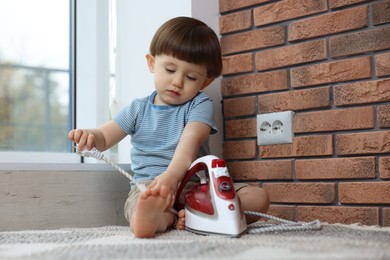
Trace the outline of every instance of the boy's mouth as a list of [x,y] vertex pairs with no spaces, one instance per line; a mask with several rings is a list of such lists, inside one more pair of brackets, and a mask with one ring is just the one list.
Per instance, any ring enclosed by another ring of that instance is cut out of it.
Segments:
[[172,90],[168,90],[168,94],[169,93],[174,96],[180,96],[180,93]]

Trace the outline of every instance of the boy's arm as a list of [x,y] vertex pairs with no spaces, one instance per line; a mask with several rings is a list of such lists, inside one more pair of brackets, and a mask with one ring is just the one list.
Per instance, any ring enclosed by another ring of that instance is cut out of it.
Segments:
[[78,149],[81,150],[86,146],[88,150],[92,149],[94,147],[100,151],[104,151],[110,148],[121,140],[127,135],[117,123],[113,120],[112,120],[97,128],[87,129],[75,129],[70,131],[68,135],[69,139],[77,143],[78,145]]
[[181,181],[190,166],[196,158],[198,154],[201,145],[206,141],[210,134],[211,128],[210,126],[204,123],[198,122],[192,122],[187,124],[181,136],[180,140],[173,156],[172,160],[167,169],[171,176]]
[[183,178],[190,166],[196,158],[199,151],[200,146],[206,141],[209,136],[211,130],[210,126],[204,123],[198,122],[192,122],[187,124],[181,136],[180,140],[176,149],[173,157],[166,171],[155,179],[155,180],[149,187],[151,188],[156,186],[165,185],[169,186],[172,191],[173,200],[178,186],[178,184]]

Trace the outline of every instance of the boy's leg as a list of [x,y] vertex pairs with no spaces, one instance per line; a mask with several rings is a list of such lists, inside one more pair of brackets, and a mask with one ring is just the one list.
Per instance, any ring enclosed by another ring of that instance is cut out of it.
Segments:
[[136,237],[145,238],[154,237],[155,233],[160,232],[166,231],[169,227],[173,225],[175,219],[174,215],[170,212],[166,210],[170,203],[171,199],[171,193],[168,187],[164,186],[160,188],[155,188],[149,189],[142,193],[139,197],[133,216],[132,216],[130,225]]
[[[240,200],[243,211],[253,211],[257,212],[266,213],[270,205],[269,197],[267,193],[263,188],[255,186],[251,186],[243,184],[240,188],[236,189],[236,193]],[[261,218],[259,217],[250,215],[246,215],[246,220],[248,224],[255,222]]]
[[[133,187],[129,194],[124,207],[124,214],[130,225],[131,229],[137,237],[152,237],[157,232],[162,232],[171,226],[175,219],[172,213],[165,211],[167,198],[167,189],[159,190],[148,190],[148,192],[144,194],[134,187]],[[141,181],[146,187],[153,181]]]

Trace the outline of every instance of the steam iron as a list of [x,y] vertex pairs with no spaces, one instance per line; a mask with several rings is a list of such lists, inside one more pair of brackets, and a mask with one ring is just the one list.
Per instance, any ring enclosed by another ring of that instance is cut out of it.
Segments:
[[[193,162],[186,174],[183,180],[179,186],[175,203],[175,210],[185,209],[186,220],[185,221],[186,229],[195,233],[202,234],[216,234],[225,235],[233,237],[238,237],[247,230],[247,226],[244,213],[241,209],[239,200],[234,188],[232,180],[225,165],[225,161],[215,156],[209,155],[200,158]],[[185,189],[186,184],[191,180],[195,173],[199,177],[200,182],[185,192],[185,201],[180,201],[180,195]]]

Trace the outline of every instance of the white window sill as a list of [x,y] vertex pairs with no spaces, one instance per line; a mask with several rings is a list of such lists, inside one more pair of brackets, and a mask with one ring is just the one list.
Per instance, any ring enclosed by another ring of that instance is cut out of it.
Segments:
[[[90,163],[92,164],[86,163],[0,163],[0,171],[38,171],[36,170],[43,171],[63,171],[61,172],[68,171],[118,171],[110,165],[102,163]],[[130,172],[130,164],[118,164],[118,166],[125,170]]]
[[43,163],[80,163],[81,161],[80,156],[76,154],[72,153],[65,153],[43,152],[16,152],[8,151],[6,152],[0,152],[0,164],[5,163]]

